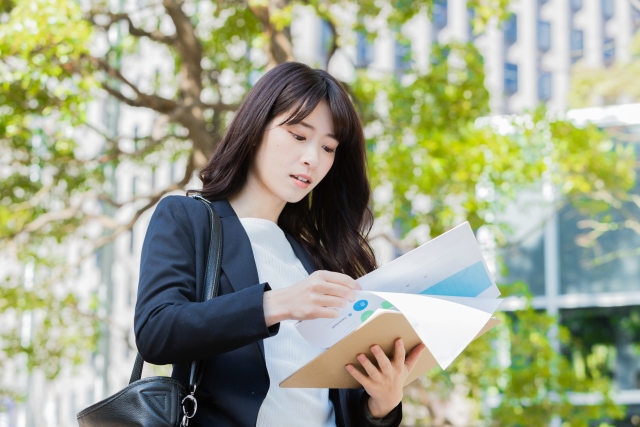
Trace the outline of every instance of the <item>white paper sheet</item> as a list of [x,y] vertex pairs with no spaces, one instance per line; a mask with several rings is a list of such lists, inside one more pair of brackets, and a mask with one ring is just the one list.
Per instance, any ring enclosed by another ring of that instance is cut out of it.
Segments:
[[458,297],[454,299],[422,295],[417,295],[394,293],[376,293],[378,296],[382,295],[400,311],[407,319],[417,334],[432,354],[442,369],[446,369],[462,351],[466,348],[485,325],[503,300],[498,299],[463,297]]
[[452,296],[496,298],[500,293],[487,267],[469,223],[466,222],[447,232],[357,280],[363,290],[370,291]]
[[458,356],[480,331],[501,303],[497,298],[500,293],[486,265],[474,235],[468,223],[464,223],[384,266],[358,279],[363,291],[356,291],[356,300],[340,310],[336,319],[320,319],[298,322],[295,327],[308,342],[319,347],[328,348],[359,327],[378,309],[396,309],[403,313],[443,370]]
[[330,347],[350,333],[355,330],[363,323],[378,309],[393,309],[392,304],[386,302],[385,299],[370,292],[356,291],[356,297],[354,302],[348,302],[347,306],[339,310],[339,317],[331,319],[318,319],[299,322],[295,325],[299,333],[309,342],[317,347],[326,348]]

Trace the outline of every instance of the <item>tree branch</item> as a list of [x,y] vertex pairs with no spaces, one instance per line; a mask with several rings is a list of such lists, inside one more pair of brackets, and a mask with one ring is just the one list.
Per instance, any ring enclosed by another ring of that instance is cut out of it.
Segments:
[[196,166],[202,168],[213,152],[216,142],[207,130],[207,124],[204,118],[201,96],[203,84],[202,79],[202,48],[199,40],[196,35],[194,26],[189,18],[182,9],[183,0],[164,0],[163,4],[168,14],[171,18],[176,28],[177,40],[175,45],[181,58],[179,76],[179,86],[181,98],[181,112],[175,115],[175,119],[187,129],[194,144],[194,151],[201,154],[196,157]]
[[[115,22],[126,21],[128,25],[128,31],[130,35],[137,37],[145,37],[157,42],[173,46],[177,38],[176,34],[166,35],[159,30],[154,30],[150,32],[137,27],[133,23],[130,16],[125,13],[98,13],[91,11],[86,19],[97,27],[107,31]],[[105,16],[109,19],[105,24],[100,24],[95,18],[99,16]]]
[[269,38],[269,43],[265,45],[265,52],[268,58],[267,69],[270,69],[281,63],[295,60],[294,54],[288,27],[281,30],[276,29],[271,21],[272,10],[285,8],[288,4],[290,0],[268,0],[268,6],[258,5],[248,2],[248,7],[261,23],[265,34]]
[[220,112],[225,111],[236,111],[239,107],[241,105],[237,104],[211,103],[200,102],[200,104],[203,108],[216,110],[217,112],[220,111]]
[[638,248],[628,249],[624,249],[616,251],[611,252],[599,257],[597,257],[589,261],[584,262],[583,266],[587,269],[593,268],[615,260],[620,259],[627,257],[634,256],[640,256],[640,247]]
[[176,29],[176,46],[182,58],[182,66],[181,70],[184,74],[185,79],[181,82],[181,89],[191,95],[198,95],[197,100],[199,100],[202,82],[202,70],[201,66],[202,54],[202,48],[200,42],[195,33],[195,29],[190,19],[182,9],[183,0],[164,0],[163,4],[168,14],[171,18]]
[[136,95],[136,99],[132,99],[125,96],[118,90],[103,82],[102,87],[111,95],[130,106],[139,107],[144,107],[149,108],[164,114],[170,114],[177,106],[176,102],[159,96],[155,94],[151,95],[141,92],[138,87],[125,78],[120,71],[110,66],[105,60],[93,57],[90,59],[110,77],[117,79],[133,90]]

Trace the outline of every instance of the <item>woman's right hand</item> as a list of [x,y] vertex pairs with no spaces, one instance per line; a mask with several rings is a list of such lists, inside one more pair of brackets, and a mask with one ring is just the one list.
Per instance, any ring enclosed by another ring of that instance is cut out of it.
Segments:
[[362,289],[355,280],[344,274],[322,270],[318,270],[313,273],[303,280],[288,287],[264,292],[263,301],[265,318],[267,327],[287,319],[306,320],[321,318],[334,318],[338,316],[338,308],[342,308],[347,304],[347,300],[351,302],[355,300],[354,290]]

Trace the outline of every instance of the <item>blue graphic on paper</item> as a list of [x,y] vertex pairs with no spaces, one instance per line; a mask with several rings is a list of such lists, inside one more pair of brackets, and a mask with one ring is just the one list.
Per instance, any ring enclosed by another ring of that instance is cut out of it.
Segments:
[[457,296],[468,297],[476,297],[493,284],[482,262],[482,260],[472,265],[445,279],[419,293],[427,295]]
[[366,300],[358,300],[360,301],[356,301],[352,308],[356,311],[360,311],[362,310],[368,306],[368,301]]

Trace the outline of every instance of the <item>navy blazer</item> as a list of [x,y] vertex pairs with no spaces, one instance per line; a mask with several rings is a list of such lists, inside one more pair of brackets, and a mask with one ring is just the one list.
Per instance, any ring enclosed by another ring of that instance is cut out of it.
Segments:
[[[250,241],[241,223],[227,200],[211,203],[220,216],[223,237],[222,271],[218,297],[205,302],[194,302],[202,295],[210,235],[210,222],[207,209],[201,202],[184,196],[168,196],[159,203],[149,224],[142,251],[139,284],[134,323],[137,347],[144,360],[154,364],[173,364],[173,377],[188,385],[189,379],[189,362],[198,359],[207,359],[201,383],[197,390],[198,410],[189,427],[255,427],[260,407],[267,393],[270,383],[265,361],[263,340],[278,334],[279,324],[266,327],[263,308],[263,293],[271,287],[266,283],[260,283]],[[329,397],[334,406],[337,427],[375,426],[366,419],[364,410],[368,396],[363,389],[330,389]],[[298,258],[309,273],[316,270],[302,246],[290,234],[285,234]],[[403,416],[400,403],[389,416],[394,418],[393,426],[398,426]]]

